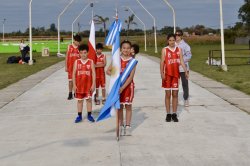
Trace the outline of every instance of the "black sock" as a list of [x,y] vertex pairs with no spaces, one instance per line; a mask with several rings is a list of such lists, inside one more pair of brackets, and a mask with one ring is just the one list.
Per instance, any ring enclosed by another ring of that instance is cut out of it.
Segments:
[[91,116],[91,113],[93,112],[88,112],[88,116]]
[[78,116],[82,116],[82,112],[78,112]]

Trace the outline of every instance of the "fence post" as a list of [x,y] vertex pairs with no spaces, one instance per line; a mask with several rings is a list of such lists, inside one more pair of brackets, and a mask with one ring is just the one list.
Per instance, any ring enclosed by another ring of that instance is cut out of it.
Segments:
[[211,65],[211,50],[209,50],[209,60],[208,58],[209,62],[209,65]]

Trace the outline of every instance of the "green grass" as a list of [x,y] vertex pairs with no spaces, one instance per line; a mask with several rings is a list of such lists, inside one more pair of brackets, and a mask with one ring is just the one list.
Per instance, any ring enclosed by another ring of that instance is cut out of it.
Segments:
[[6,62],[8,57],[14,55],[12,54],[0,54],[0,89],[4,88],[11,84],[16,82],[28,76],[33,74],[50,66],[60,61],[64,60],[64,58],[58,58],[55,54],[50,56],[51,57],[41,57],[41,53],[34,53],[33,55],[33,59],[36,59],[36,63],[33,64],[35,65],[31,65],[25,64],[26,65],[16,64],[7,64]]
[[[210,49],[220,49],[219,39],[217,39],[206,37],[202,37],[205,39],[193,38],[187,38],[188,42],[191,43],[192,52],[193,56],[191,61],[190,66],[192,70],[200,73],[208,77],[221,82],[234,88],[242,91],[250,95],[250,65],[248,65],[250,54],[250,51],[230,52],[226,52],[226,63],[228,66],[228,72],[223,72],[219,67],[215,66],[209,66],[205,63],[208,58],[208,53]],[[38,62],[33,66],[13,64],[15,65],[7,65],[6,62],[7,57],[11,55],[19,55],[18,42],[15,44],[11,43],[7,46],[0,44],[0,89],[27,76],[45,68],[61,60],[54,56],[50,57],[42,58],[39,53],[34,53],[35,58]],[[166,40],[164,36],[158,37],[158,54],[154,53],[154,41],[152,36],[148,37],[147,45],[148,45],[146,53],[153,56],[160,57],[161,50]],[[57,52],[57,41],[33,41],[33,51],[37,52],[41,52],[43,47],[49,47],[50,52]],[[141,45],[141,52],[144,52],[143,41],[144,41],[143,37],[129,37],[129,40],[133,43],[137,43]],[[248,48],[248,45],[234,45],[226,45],[226,49],[231,49]],[[61,51],[62,53],[66,52],[67,46],[71,41],[68,40],[61,43]],[[103,44],[104,38],[97,38],[95,42],[102,42]],[[214,57],[220,57],[220,52],[215,52]],[[236,56],[242,56],[247,58],[228,58],[231,57],[235,57]],[[88,39],[84,38],[82,43],[87,43]],[[1,54],[2,53],[13,53],[11,54]],[[123,37],[122,40],[126,38],[127,37]]]
[[[194,44],[192,45],[191,45],[193,57],[192,58],[190,65],[191,70],[195,71],[215,80],[216,80],[230,86],[231,87],[246,93],[250,95],[250,65],[246,63],[248,63],[250,59],[250,51],[230,52],[226,52],[226,63],[228,66],[228,71],[226,72],[222,71],[220,67],[214,66],[210,66],[205,63],[208,58],[208,53],[210,49],[220,49],[220,45],[219,44],[211,45],[213,44],[208,45],[204,45]],[[228,49],[237,49],[246,48],[247,50],[248,46],[246,45],[226,45],[225,48]],[[161,48],[158,49],[158,54],[154,54],[154,48],[150,47],[146,53],[157,57],[160,57]],[[238,56],[249,57],[247,58],[228,58],[231,57],[236,57],[234,56]],[[216,53],[215,56],[219,57],[219,53]]]
[[[42,52],[42,49],[45,48],[49,48],[49,51],[52,52],[57,52],[57,41],[33,41],[32,48],[33,52]],[[5,43],[0,43],[0,53],[19,53],[19,42],[7,42]],[[72,41],[65,41],[60,44],[60,49],[62,53],[66,51],[68,44],[72,43],[70,42]],[[29,44],[27,41],[26,44]]]

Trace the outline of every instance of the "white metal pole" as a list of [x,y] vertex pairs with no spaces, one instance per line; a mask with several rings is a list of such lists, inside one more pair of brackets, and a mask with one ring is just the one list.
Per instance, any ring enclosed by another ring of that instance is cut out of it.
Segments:
[[154,24],[154,31],[155,45],[155,53],[158,53],[157,44],[156,28],[156,26],[155,17],[143,6],[139,0],[136,0],[145,11],[152,17]]
[[224,38],[224,28],[223,17],[222,0],[220,0],[220,21],[221,37],[221,46],[222,62],[222,66],[221,66],[224,71],[227,71],[227,66],[225,62],[225,53]]
[[5,41],[4,35],[5,33],[5,27],[4,27],[6,19],[4,17],[3,24],[3,44]]
[[30,0],[29,7],[29,36],[30,50],[30,56],[29,65],[33,65],[33,60],[32,57],[33,59],[32,54],[33,53],[32,50],[33,52],[32,45],[32,1],[34,0]]
[[82,10],[79,14],[74,20],[72,23],[72,44],[73,42],[73,38],[74,28],[74,24],[77,20],[84,12],[88,7],[90,3],[88,3]]
[[163,0],[171,9],[173,13],[173,22],[174,30],[174,34],[176,31],[176,16],[175,11],[173,7],[168,1],[169,0]]
[[147,43],[146,38],[147,40],[146,35],[146,28],[145,24],[135,13],[129,6],[123,6],[126,8],[132,12],[130,13],[133,13],[137,19],[141,22],[144,28],[144,35],[145,47],[145,51],[147,51],[147,46],[146,45]]
[[60,18],[68,8],[73,2],[75,0],[71,0],[69,3],[59,15],[58,18],[58,51],[57,55],[60,56]]

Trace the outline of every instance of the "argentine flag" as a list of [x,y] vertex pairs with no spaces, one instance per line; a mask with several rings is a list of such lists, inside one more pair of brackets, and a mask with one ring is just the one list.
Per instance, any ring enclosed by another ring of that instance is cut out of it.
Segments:
[[112,72],[110,81],[109,94],[104,106],[101,110],[101,111],[97,119],[97,121],[103,120],[112,116],[115,115],[115,111],[120,108],[120,99],[119,101],[120,96],[119,91],[121,86],[123,85],[138,62],[137,60],[133,59],[131,59],[125,69],[121,74],[120,71],[121,66],[120,61],[120,38],[121,24],[120,20],[116,20],[112,25],[109,31],[108,37],[106,39],[106,45],[112,44]]
[[121,83],[120,71],[121,67],[120,60],[120,34],[122,26],[121,22],[118,18],[117,20],[113,22],[109,30],[109,33],[105,41],[106,46],[107,45],[112,45],[112,70],[108,92],[109,94],[105,103],[104,107],[102,108],[97,120],[98,121],[108,118],[114,115],[115,115],[115,111],[120,108],[119,93],[119,91]]

